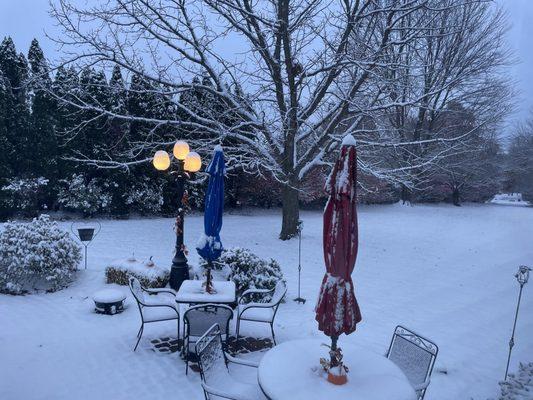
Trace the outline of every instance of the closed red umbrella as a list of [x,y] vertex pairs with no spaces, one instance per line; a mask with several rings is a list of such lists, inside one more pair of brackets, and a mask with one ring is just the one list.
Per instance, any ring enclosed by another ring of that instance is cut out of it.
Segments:
[[319,325],[319,329],[332,338],[332,350],[335,350],[338,336],[343,333],[348,334],[356,330],[356,325],[362,319],[359,307],[355,297],[351,274],[354,268],[358,249],[358,234],[356,202],[357,165],[355,139],[349,134],[342,142],[340,157],[337,161],[326,183],[326,190],[329,194],[329,198],[325,208],[323,219],[323,239],[324,259],[327,272],[324,276],[316,309],[316,319]]

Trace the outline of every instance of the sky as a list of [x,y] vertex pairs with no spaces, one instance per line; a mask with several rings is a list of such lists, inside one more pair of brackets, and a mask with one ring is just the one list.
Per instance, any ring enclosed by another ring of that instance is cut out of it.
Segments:
[[[510,29],[508,33],[508,38],[509,45],[514,52],[518,62],[511,67],[511,73],[519,94],[516,104],[516,110],[507,120],[507,129],[526,118],[530,111],[533,112],[533,0],[495,0],[506,9],[509,15]],[[0,39],[6,36],[11,36],[15,42],[18,51],[26,53],[33,38],[37,37],[46,56],[52,58],[56,51],[55,44],[45,37],[45,33],[53,37],[60,33],[53,20],[48,14],[49,0],[0,0]],[[82,2],[88,0],[78,0]]]

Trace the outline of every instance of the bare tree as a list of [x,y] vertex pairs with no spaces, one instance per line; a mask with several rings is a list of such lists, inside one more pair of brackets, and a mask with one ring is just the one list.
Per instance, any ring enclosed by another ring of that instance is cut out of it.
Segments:
[[513,192],[520,192],[526,200],[533,201],[533,112],[525,122],[517,126],[516,131],[511,139],[507,154],[506,173],[508,182],[506,189]]
[[[359,167],[365,173],[410,184],[410,171],[418,171],[453,152],[453,143],[462,138],[430,134],[427,125],[442,104],[470,86],[482,89],[479,74],[469,73],[469,68],[484,69],[484,64],[477,61],[477,54],[466,45],[479,39],[470,37],[473,24],[461,20],[477,14],[485,29],[489,29],[490,8],[479,1],[455,0],[340,0],[336,1],[312,0],[109,0],[102,5],[80,6],[69,0],[58,0],[52,4],[52,14],[63,28],[64,34],[56,39],[63,47],[67,62],[90,64],[117,65],[151,82],[150,91],[156,92],[177,108],[180,118],[148,118],[135,115],[122,115],[101,105],[71,96],[63,100],[79,108],[94,111],[100,116],[152,124],[155,128],[123,154],[107,154],[99,159],[77,159],[103,167],[122,167],[146,161],[156,148],[170,145],[169,135],[160,135],[161,127],[188,129],[195,148],[206,149],[214,143],[229,141],[228,156],[230,164],[261,174],[269,173],[282,184],[283,217],[280,238],[287,239],[295,234],[299,215],[298,198],[302,181],[315,167],[329,164],[329,155],[337,146],[343,134],[355,134],[360,147]],[[219,106],[214,110],[198,110],[178,100],[189,91],[201,92],[214,99]],[[396,113],[404,119],[402,123],[384,124],[384,118]],[[417,108],[414,133],[405,133],[405,127]],[[417,154],[419,148],[431,149],[431,153]],[[205,76],[208,80],[194,81],[193,76]],[[470,90],[465,98],[472,98],[476,91]],[[491,55],[484,52],[484,62]],[[501,43],[492,43],[497,50]]]

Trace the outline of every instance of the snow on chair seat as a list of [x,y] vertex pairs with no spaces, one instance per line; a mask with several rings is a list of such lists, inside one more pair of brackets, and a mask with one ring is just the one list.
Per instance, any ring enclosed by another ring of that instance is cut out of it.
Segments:
[[232,357],[224,352],[222,344],[221,330],[218,324],[214,324],[196,343],[196,351],[199,363],[202,382],[202,386],[206,399],[210,400],[221,399],[244,400],[252,400],[265,399],[258,385],[241,382],[235,379],[229,372],[227,364],[232,363],[257,368],[258,364],[253,362]]
[[[273,319],[274,315],[274,312],[272,308],[256,307],[240,307],[243,305],[239,305],[239,309],[241,317],[241,320],[243,315],[245,316],[246,320],[251,321],[266,322],[270,323]],[[263,304],[261,303],[249,303],[245,305],[247,306],[257,304]]]

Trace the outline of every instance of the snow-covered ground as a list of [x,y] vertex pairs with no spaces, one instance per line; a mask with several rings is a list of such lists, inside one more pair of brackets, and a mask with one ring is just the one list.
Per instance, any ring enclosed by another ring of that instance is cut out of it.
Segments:
[[[354,342],[378,353],[385,353],[395,324],[403,324],[434,340],[441,348],[427,396],[427,400],[484,399],[497,396],[498,382],[503,376],[519,285],[513,275],[520,264],[533,265],[533,209],[487,205],[455,207],[446,205],[409,207],[394,205],[360,207],[360,248],[354,276],[357,296],[364,319],[354,334],[340,337],[340,344]],[[176,354],[160,354],[149,350],[149,339],[174,335],[175,323],[149,324],[137,353],[132,351],[140,321],[138,311],[125,287],[116,287],[128,294],[128,307],[123,314],[108,316],[93,313],[92,293],[105,286],[104,269],[110,261],[135,254],[137,258],[153,258],[157,265],[170,265],[173,243],[173,219],[140,219],[124,221],[102,221],[102,231],[89,249],[89,269],[80,273],[76,282],[62,292],[18,297],[0,295],[0,399],[202,399],[199,374],[185,375],[185,365]],[[322,258],[322,221],[320,212],[304,212],[302,295],[309,300],[304,306],[291,301],[281,305],[275,328],[279,342],[299,338],[325,338],[316,328],[313,310],[324,269]],[[280,262],[288,282],[288,300],[297,296],[297,240],[282,242],[276,239],[280,223],[279,211],[244,211],[225,215],[222,237],[224,246],[246,246],[262,257],[272,257]],[[533,361],[533,281],[524,290],[511,367],[515,371],[519,361]],[[190,262],[197,263],[194,246],[203,226],[201,215],[186,218],[186,242],[191,249]],[[244,323],[242,334],[267,336],[269,327]],[[66,230],[71,223],[62,223]]]

